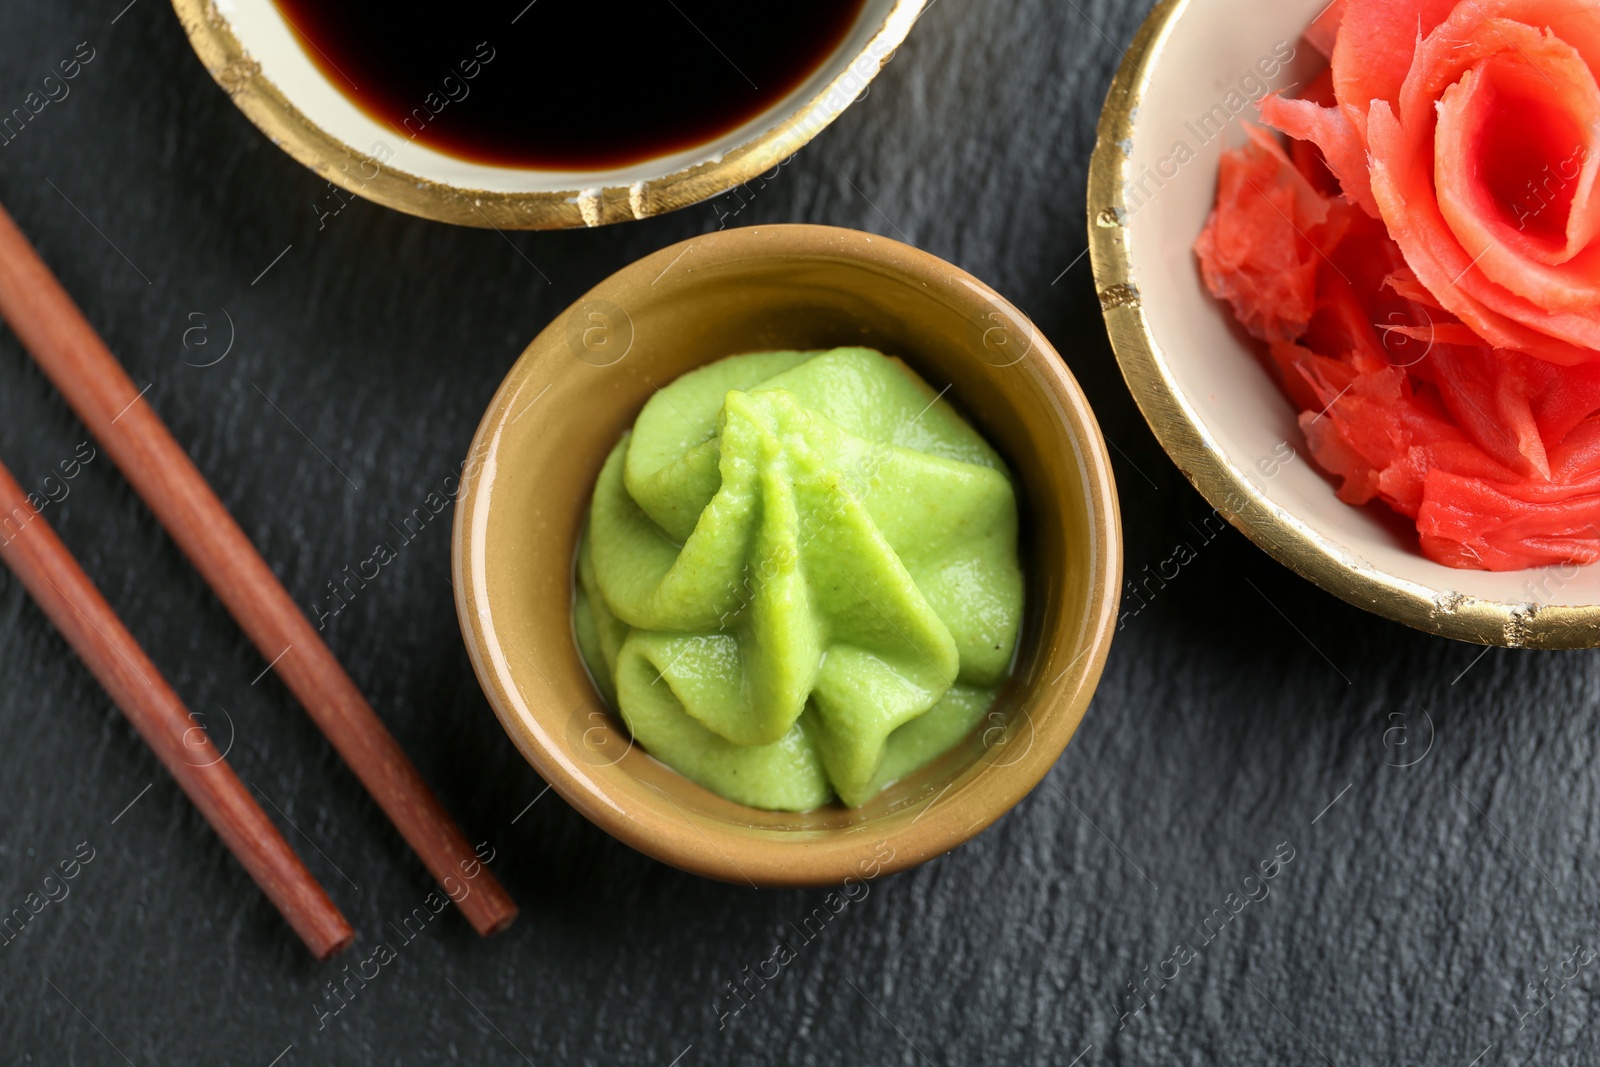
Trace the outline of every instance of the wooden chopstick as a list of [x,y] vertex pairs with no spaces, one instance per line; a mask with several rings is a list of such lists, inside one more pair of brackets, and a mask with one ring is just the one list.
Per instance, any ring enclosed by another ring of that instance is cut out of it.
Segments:
[[0,206],[0,313],[262,654],[478,932],[485,936],[507,927],[517,915],[516,905],[480,859],[413,765],[188,456],[8,214]]
[[195,720],[9,472],[0,463],[0,555],[153,750],[234,855],[319,961],[345,949],[355,937],[352,927],[258,805]]

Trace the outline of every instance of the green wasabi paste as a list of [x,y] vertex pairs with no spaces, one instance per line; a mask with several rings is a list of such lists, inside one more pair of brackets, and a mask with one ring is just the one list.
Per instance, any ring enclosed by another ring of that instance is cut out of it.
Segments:
[[947,751],[982,720],[1013,661],[1023,602],[1016,497],[1003,461],[975,431],[903,364],[868,348],[843,348],[825,352],[769,352],[729,357],[687,374],[658,392],[604,462],[579,555],[574,630],[595,681],[645,751],[724,798],[763,809],[805,811],[838,799],[853,807]]

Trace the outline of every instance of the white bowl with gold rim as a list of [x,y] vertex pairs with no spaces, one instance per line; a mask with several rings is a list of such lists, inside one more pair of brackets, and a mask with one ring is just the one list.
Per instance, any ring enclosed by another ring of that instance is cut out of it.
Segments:
[[[173,0],[173,5],[198,56],[236,105],[278,146],[336,186],[401,211],[454,224],[505,229],[548,229],[599,225],[652,216],[705,200],[767,173],[809,141],[861,95],[919,18],[927,0],[866,0],[841,44],[797,87],[741,125],[692,148],[609,170],[548,170],[490,165],[455,157],[399,136],[351,101],[311,60],[273,0]],[[330,193],[329,210],[338,206],[337,194]]]
[[1351,507],[1336,499],[1333,484],[1311,461],[1292,406],[1223,305],[1205,290],[1192,249],[1213,205],[1221,149],[1239,137],[1238,122],[1255,118],[1254,100],[1310,80],[1326,63],[1301,36],[1329,0],[1160,0],[1129,47],[1102,111],[1089,182],[1089,233],[1095,279],[1113,347],[1133,395],[1164,449],[1215,509],[1267,552],[1299,574],[1358,607],[1431,633],[1485,645],[1557,649],[1600,647],[1600,567],[1561,566],[1501,573],[1452,569],[1427,560],[1404,528],[1379,506]]

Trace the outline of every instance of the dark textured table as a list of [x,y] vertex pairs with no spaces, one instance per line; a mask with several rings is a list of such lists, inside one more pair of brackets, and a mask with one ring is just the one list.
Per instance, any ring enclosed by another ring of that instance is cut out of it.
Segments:
[[1209,509],[1161,453],[1126,392],[1105,339],[1086,257],[1083,194],[1094,121],[1116,62],[1145,10],[1141,0],[941,0],[863,100],[756,194],[600,232],[502,235],[423,222],[359,201],[318,229],[320,181],[265,141],[206,76],[163,0],[11,1],[0,7],[0,114],[8,113],[83,41],[93,56],[69,88],[0,149],[0,194],[302,604],[309,605],[458,466],[489,396],[527,341],[586,288],[644,253],[720,225],[802,220],[862,228],[911,242],[976,273],[1028,311],[1063,353],[1101,415],[1121,484],[1130,578],[1195,558],[1127,608],[1099,694],[1067,754],[1039,788],[993,828],[952,855],[875,884],[743,1003],[729,995],[821,902],[823,891],[755,892],[682,875],[618,845],[544,790],[488,711],[460,643],[448,580],[448,523],[433,525],[328,625],[329,642],[475,840],[487,840],[524,914],[508,934],[482,942],[451,912],[403,942],[393,928],[431,892],[424,871],[104,456],[60,476],[86,434],[8,333],[0,333],[0,453],[24,483],[54,497],[45,512],[176,686],[358,929],[362,945],[400,942],[398,956],[340,1006],[326,989],[371,949],[316,965],[10,576],[0,577],[0,912],[38,902],[57,864],[92,855],[0,952],[0,1062],[41,1064],[587,1064],[1302,1063],[1595,1063],[1596,823],[1596,655],[1487,651],[1434,639],[1358,612],[1292,576],[1232,531],[1207,528]]

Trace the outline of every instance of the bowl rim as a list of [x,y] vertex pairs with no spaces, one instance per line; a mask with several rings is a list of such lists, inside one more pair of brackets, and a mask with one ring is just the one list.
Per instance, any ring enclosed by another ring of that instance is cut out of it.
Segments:
[[[232,101],[267,138],[313,172],[345,190],[392,209],[436,221],[478,228],[541,230],[598,226],[655,216],[710,199],[766,173],[799,150],[836,119],[869,86],[921,16],[929,0],[895,0],[876,31],[838,74],[785,118],[717,158],[706,159],[652,179],[623,186],[581,186],[561,191],[493,191],[426,179],[392,167],[330,134],[292,103],[249,53],[213,0],[171,0],[194,52]],[[842,105],[827,103],[851,76],[861,81]],[[875,55],[878,61],[863,72],[855,69]],[[574,172],[575,184],[584,173]]]
[[[624,844],[672,866],[723,882],[769,887],[827,886],[862,877],[864,860],[885,842],[893,847],[891,858],[874,860],[868,879],[916,866],[971,839],[1012,808],[1042,780],[1072,738],[1098,686],[1117,625],[1123,554],[1120,514],[1109,453],[1085,394],[1052,346],[1024,315],[995,291],[954,265],[904,243],[858,231],[818,225],[791,224],[731,229],[685,240],[644,257],[608,277],[558,316],[528,345],[491,401],[468,454],[482,462],[466,464],[458,495],[451,550],[458,619],[474,670],[502,726],[537,773],[580,813]],[[963,772],[952,803],[940,805],[950,787],[867,822],[790,843],[738,833],[703,820],[696,825],[672,802],[629,811],[575,759],[562,756],[560,730],[548,746],[513,707],[504,680],[484,654],[487,593],[474,576],[474,547],[468,530],[489,492],[482,482],[522,379],[537,366],[535,349],[577,309],[603,296],[611,286],[655,278],[690,249],[698,248],[701,278],[711,257],[727,262],[848,260],[919,291],[955,293],[987,302],[1035,338],[1030,353],[1051,403],[1057,432],[1070,446],[1084,486],[1092,563],[1082,621],[1075,629],[1051,624],[1038,637],[1043,654],[1061,653],[1059,660],[1043,660],[1035,689],[1046,712],[1024,711],[1031,737],[1026,753],[1002,766],[990,759]],[[1069,657],[1071,661],[1051,679],[1047,673]],[[881,823],[890,824],[881,833],[868,831]]]
[[1125,143],[1132,141],[1143,94],[1173,32],[1193,0],[1160,0],[1139,29],[1112,83],[1098,123],[1096,144],[1090,163],[1087,205],[1092,271],[1111,343],[1128,387],[1155,436],[1182,473],[1221,515],[1271,556],[1302,577],[1357,607],[1428,633],[1485,646],[1572,649],[1600,646],[1600,605],[1538,605],[1481,598],[1427,586],[1350,556],[1349,551],[1273,502],[1241,469],[1211,445],[1197,414],[1178,385],[1144,308],[1132,269],[1124,221],[1132,217],[1124,193]]

